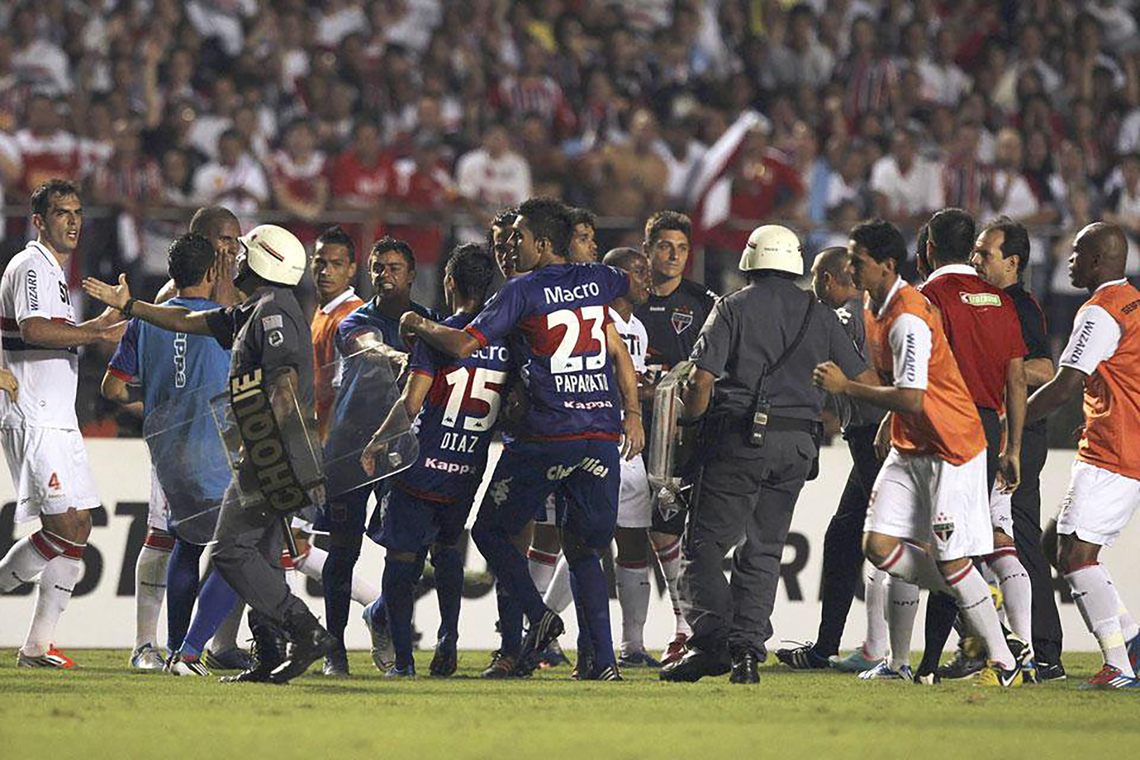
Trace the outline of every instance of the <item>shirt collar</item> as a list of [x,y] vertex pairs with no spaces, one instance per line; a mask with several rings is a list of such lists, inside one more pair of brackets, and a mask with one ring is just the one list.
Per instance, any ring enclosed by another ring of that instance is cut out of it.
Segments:
[[896,275],[896,279],[892,287],[882,305],[875,315],[876,320],[881,318],[897,293],[905,284],[905,282],[902,277]]
[[38,250],[53,266],[62,271],[62,267],[57,259],[46,246],[35,240],[29,241],[29,246]]
[[345,291],[321,308],[321,312],[326,315],[330,314],[346,301],[355,296],[355,292],[353,287],[349,286]]
[[1121,278],[1119,279],[1110,281],[1104,283],[1098,287],[1094,293],[1109,287],[1124,284],[1128,282],[1127,278]]
[[948,264],[940,267],[930,274],[926,281],[927,283],[931,282],[939,276],[952,274],[969,275],[977,277],[977,272],[973,267],[968,264],[962,264],[956,263],[954,264]]

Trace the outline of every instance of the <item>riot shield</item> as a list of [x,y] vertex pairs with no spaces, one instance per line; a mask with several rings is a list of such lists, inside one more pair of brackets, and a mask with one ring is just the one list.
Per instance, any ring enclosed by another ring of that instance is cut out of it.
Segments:
[[696,444],[696,429],[678,424],[685,412],[681,394],[684,383],[692,372],[693,366],[691,362],[685,361],[680,363],[664,376],[656,387],[648,455],[647,473],[655,506],[668,518],[685,508],[685,496],[690,487],[683,477]]
[[[336,394],[330,413],[327,437],[323,448],[327,495],[330,499],[395,474],[411,466],[419,455],[418,442],[412,430],[412,422],[400,401],[401,389],[398,379],[406,363],[406,356],[384,344],[378,332],[354,335],[353,347],[357,349],[340,360],[335,382]],[[374,461],[375,470],[370,474],[364,470],[361,460],[364,450],[383,425],[384,431]]]
[[204,546],[212,540],[223,495],[232,478],[227,457],[214,425],[211,404],[221,389],[215,385],[182,392],[151,410],[144,421],[143,436],[149,450],[155,474],[168,503],[170,528],[181,540]]

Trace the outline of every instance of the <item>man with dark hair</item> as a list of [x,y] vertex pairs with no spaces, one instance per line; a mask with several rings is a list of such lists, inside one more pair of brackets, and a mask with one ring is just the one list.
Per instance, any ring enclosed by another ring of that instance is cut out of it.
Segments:
[[570,214],[573,231],[569,248],[570,252],[569,261],[583,263],[593,263],[598,261],[598,249],[596,238],[597,217],[593,212],[585,208],[577,207],[570,210]]
[[[401,331],[423,340],[436,349],[462,360],[507,335],[515,335],[525,355],[515,358],[520,365],[529,362],[528,405],[522,433],[503,450],[471,534],[499,580],[522,607],[531,624],[520,657],[520,666],[529,673],[534,659],[565,629],[560,617],[543,603],[529,574],[526,561],[512,541],[534,517],[535,507],[557,490],[566,494],[567,515],[560,515],[562,545],[570,566],[576,604],[587,619],[597,659],[593,671],[582,675],[583,679],[620,680],[610,635],[608,589],[599,554],[612,541],[618,506],[618,440],[625,438],[620,454],[636,456],[644,444],[636,376],[626,348],[607,318],[607,305],[627,292],[630,282],[626,274],[600,264],[572,265],[567,263],[571,232],[570,215],[561,201],[540,197],[521,204],[515,224],[517,271],[532,274],[509,281],[463,331],[432,323],[413,313],[402,318]],[[613,388],[616,380],[625,417],[620,414]]]
[[[994,502],[1009,500],[1009,505],[999,504],[1002,515],[1011,512],[1014,546],[1029,576],[1032,600],[1006,594],[1007,616],[1024,618],[1014,629],[1031,630],[1038,680],[1051,680],[1062,677],[1065,672],[1061,661],[1063,632],[1058,614],[1050,567],[1041,548],[1041,497],[1039,476],[1044,466],[1048,452],[1046,420],[1024,425],[1021,459],[1021,482],[1013,495],[994,494]],[[1017,312],[1027,350],[1024,364],[1029,396],[1049,381],[1054,373],[1044,314],[1033,295],[1024,287],[1023,276],[1030,257],[1030,238],[1024,225],[1004,217],[988,224],[978,236],[970,262],[986,282],[1001,289],[1011,297]],[[1007,524],[1000,530],[1008,537],[1010,528]],[[995,532],[995,545],[1000,539]]]
[[53,645],[55,625],[70,600],[92,524],[89,511],[101,505],[77,421],[75,404],[78,381],[78,347],[99,342],[115,345],[127,327],[111,309],[96,318],[77,325],[65,273],[78,244],[83,222],[83,209],[75,184],[54,178],[38,186],[30,198],[37,238],[9,262],[0,281],[0,332],[2,336],[2,362],[19,384],[18,396],[6,381],[8,393],[0,399],[0,438],[17,493],[16,523],[40,519],[41,529],[14,543],[0,562],[0,594],[40,576],[35,610],[27,638],[17,654],[18,667],[74,668],[76,664]]
[[[1024,360],[1026,349],[1014,304],[1009,295],[982,280],[969,262],[976,238],[974,219],[962,209],[948,208],[935,213],[926,225],[927,243],[924,255],[929,274],[919,290],[941,314],[946,338],[981,418],[987,441],[987,487],[992,490],[999,471],[1003,477],[1002,491],[1011,492],[1018,486],[1026,391]],[[938,670],[942,651],[958,609],[947,594],[932,594],[927,604],[925,650],[916,678],[932,680],[940,676],[963,679],[985,666],[979,657],[970,669],[966,658]],[[1015,552],[1012,539],[1003,532],[998,534],[1001,543],[985,559],[1002,581],[1002,590],[1018,610],[1023,602],[1027,611],[1031,592],[1028,578]],[[896,595],[904,593],[902,584],[891,583],[892,609]],[[1014,635],[1026,640],[1028,631],[1014,629]],[[904,653],[892,652],[892,657],[901,663]],[[917,600],[918,588],[908,590]],[[905,608],[915,613],[916,604]],[[1026,672],[1032,677],[1032,665]]]
[[[398,677],[415,676],[412,648],[412,615],[416,587],[430,548],[441,618],[436,649],[430,668],[431,675],[448,677],[457,671],[458,622],[463,585],[463,559],[458,546],[485,467],[494,427],[513,366],[506,341],[492,343],[469,358],[458,361],[421,341],[414,347],[409,365],[410,375],[399,402],[407,418],[417,418],[416,429],[421,453],[411,468],[395,476],[381,506],[383,516],[378,540],[387,550],[382,585],[382,596],[396,660],[385,675]],[[455,248],[445,267],[444,285],[447,302],[454,314],[440,323],[457,329],[466,326],[481,311],[494,275],[494,260],[481,245],[468,244]],[[394,408],[361,455],[362,467],[372,473],[376,456],[383,455],[395,424],[405,416]]]
[[[877,220],[853,229],[849,246],[855,284],[868,291],[874,318],[867,322],[869,352],[885,386],[854,379],[831,362],[817,366],[813,379],[820,388],[890,409],[891,449],[876,480],[864,530],[864,552],[870,561],[906,586],[942,589],[953,596],[965,619],[984,641],[990,661],[979,684],[1009,686],[1017,682],[1028,648],[1014,636],[1007,644],[987,584],[972,562],[993,549],[985,475],[986,440],[978,412],[942,328],[942,315],[917,290],[905,284],[897,271],[907,252],[900,232],[887,222]],[[892,657],[861,676],[870,679],[910,679],[909,642],[917,594],[906,600],[891,590],[890,618]]]
[[[649,343],[646,356],[647,372],[650,382],[655,383],[676,364],[689,358],[701,329],[713,307],[716,295],[701,285],[683,277],[691,251],[692,228],[688,216],[674,211],[662,210],[647,219],[642,247],[650,262],[652,283],[648,301],[635,309],[635,314],[645,327]],[[663,573],[674,610],[675,622],[674,636],[661,659],[664,666],[677,661],[684,655],[686,641],[692,633],[681,609],[678,585],[681,563],[681,535],[684,529],[684,514],[680,510],[668,515],[654,508],[650,538]]]
[[[829,524],[824,541],[821,598],[821,618],[816,643],[776,651],[777,659],[795,669],[824,669],[833,665],[830,658],[838,655],[840,641],[864,561],[861,539],[870,496],[881,462],[873,447],[879,424],[885,413],[881,408],[836,394],[829,400],[837,412],[853,463],[837,509]],[[855,286],[850,269],[850,257],[846,247],[832,247],[823,250],[816,258],[812,271],[814,292],[822,303],[834,310],[860,355],[866,360],[866,335],[863,291]],[[836,668],[850,672],[860,672],[874,667],[885,656],[886,636],[882,599],[885,589],[881,572],[874,568],[866,583],[867,634],[862,646],[850,655],[833,663]]]
[[[130,665],[142,670],[162,668],[155,629],[163,598],[167,597],[168,660],[164,669],[173,675],[208,676],[202,657],[205,641],[234,607],[237,597],[219,573],[212,573],[199,594],[199,564],[204,547],[213,538],[216,512],[192,520],[195,524],[180,528],[181,521],[202,510],[198,503],[186,507],[188,485],[163,468],[176,463],[180,455],[157,436],[151,440],[153,465],[148,533],[136,565],[137,634]],[[215,446],[217,432],[209,422],[209,400],[224,391],[229,373],[230,354],[209,337],[165,330],[132,318],[107,368],[100,391],[105,398],[126,405],[134,400],[128,384],[135,383],[141,388],[144,425],[155,409],[172,400],[189,397],[199,410],[189,416],[207,423],[187,425],[178,435],[189,440],[191,448]],[[207,238],[189,232],[173,241],[168,252],[168,272],[176,289],[168,305],[199,311],[220,307],[212,298],[219,272],[217,251]],[[197,487],[219,501],[231,477],[223,461],[214,472],[200,472]],[[198,612],[193,625],[190,618],[197,599]]]

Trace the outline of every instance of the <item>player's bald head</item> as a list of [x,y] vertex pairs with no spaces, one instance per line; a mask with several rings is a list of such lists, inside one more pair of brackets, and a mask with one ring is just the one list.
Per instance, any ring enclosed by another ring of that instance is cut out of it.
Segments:
[[636,249],[629,247],[619,247],[610,250],[604,257],[602,263],[619,269],[626,270],[630,267],[635,260],[644,258],[644,253]]
[[821,273],[828,273],[843,285],[851,285],[851,278],[849,266],[849,254],[846,247],[834,246],[823,249],[817,256],[813,265],[813,270]]
[[235,225],[239,223],[235,214],[227,208],[220,206],[208,206],[197,209],[189,224],[189,232],[208,237],[213,237],[213,233],[224,223],[231,222]]
[[1123,230],[1119,225],[1105,222],[1095,222],[1088,225],[1079,232],[1074,245],[1082,249],[1086,248],[1099,258],[1099,267],[1103,269],[1106,275],[1117,275],[1122,278],[1125,272],[1128,249],[1127,239]]

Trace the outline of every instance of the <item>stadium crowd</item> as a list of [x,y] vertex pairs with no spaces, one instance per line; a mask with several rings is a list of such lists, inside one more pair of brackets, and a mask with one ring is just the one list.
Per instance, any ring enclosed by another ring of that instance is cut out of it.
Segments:
[[421,263],[416,297],[428,304],[442,301],[436,262],[452,243],[476,237],[497,208],[545,193],[598,212],[601,249],[640,240],[640,221],[662,206],[688,211],[707,282],[718,293],[731,290],[735,256],[755,223],[779,220],[804,233],[807,255],[844,238],[851,224],[872,214],[887,218],[912,237],[920,219],[945,206],[963,207],[982,222],[1004,214],[1034,231],[1030,282],[1047,310],[1055,353],[1083,296],[1068,283],[1064,263],[1073,232],[1097,217],[1123,224],[1134,247],[1140,235],[1140,41],[1132,0],[935,3],[880,0],[761,1],[579,0],[440,2],[436,0],[190,0],[46,1],[6,3],[0,10],[0,230],[6,261],[30,235],[25,198],[49,175],[79,180],[93,210],[71,275],[107,276],[126,269],[141,293],[152,294],[165,279],[165,248],[191,208],[216,202],[241,213],[244,228],[260,220],[283,223],[309,246],[322,227],[345,222],[362,250],[383,232],[410,241]]

